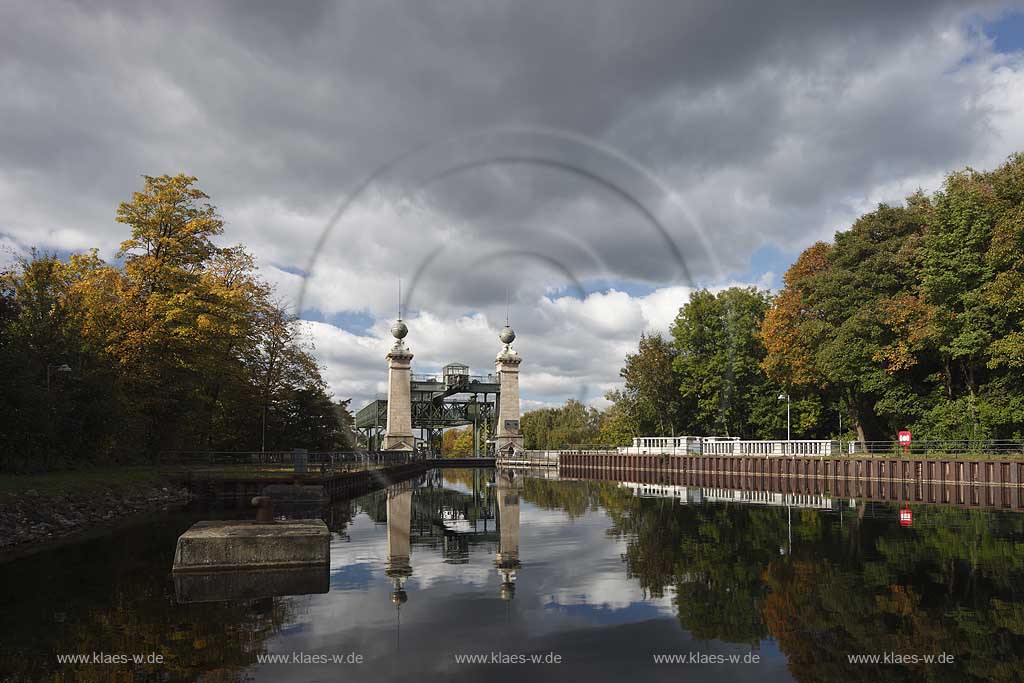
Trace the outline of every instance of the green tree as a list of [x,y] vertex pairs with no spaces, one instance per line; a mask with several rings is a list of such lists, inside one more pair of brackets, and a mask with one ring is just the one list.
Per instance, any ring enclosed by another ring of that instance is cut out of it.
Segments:
[[683,399],[679,392],[680,378],[674,364],[677,352],[673,345],[658,334],[649,335],[645,334],[640,337],[637,353],[626,356],[620,375],[624,382],[624,390],[611,396],[622,412],[629,417],[628,424],[638,434],[657,436],[671,436],[677,433],[683,418]]
[[689,301],[680,311],[671,330],[677,354],[673,364],[680,381],[679,388],[688,418],[688,432],[704,435],[716,434],[749,438],[770,438],[779,425],[778,387],[769,386],[762,365],[766,352],[759,332],[772,298],[768,293],[752,288],[731,288],[716,294],[704,289],[693,293]]
[[632,399],[620,391],[616,390],[609,393],[606,397],[612,403],[600,415],[597,442],[605,446],[623,446],[631,444],[633,438],[642,434],[639,426],[634,418],[635,412],[630,405]]
[[599,440],[600,430],[600,414],[595,408],[587,406],[574,399],[570,399],[562,406],[554,408],[544,408],[524,413],[521,419],[521,428],[524,438],[524,447],[528,449],[553,450],[573,446],[594,444]]

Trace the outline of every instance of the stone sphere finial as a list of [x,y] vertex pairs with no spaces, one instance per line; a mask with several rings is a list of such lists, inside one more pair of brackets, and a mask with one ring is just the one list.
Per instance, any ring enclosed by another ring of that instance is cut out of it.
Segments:
[[499,337],[502,342],[506,344],[510,344],[516,339],[516,335],[513,329],[507,324],[500,333]]
[[392,325],[390,330],[392,335],[397,339],[400,340],[404,339],[408,333],[408,328],[404,321],[399,319]]

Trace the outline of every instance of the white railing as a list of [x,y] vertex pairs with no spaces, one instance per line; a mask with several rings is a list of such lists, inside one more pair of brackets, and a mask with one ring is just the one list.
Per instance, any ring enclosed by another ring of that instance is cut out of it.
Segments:
[[670,454],[677,455],[751,455],[772,456],[805,455],[820,456],[837,455],[841,453],[839,442],[830,440],[743,440],[731,437],[703,437],[682,436],[678,437],[635,437],[631,446],[621,447],[617,449],[620,454],[633,455],[653,454],[658,455]]
[[631,446],[617,448],[619,453],[636,455],[645,454],[699,454],[701,450],[701,440],[709,437],[685,436],[677,436],[673,437],[635,437]]

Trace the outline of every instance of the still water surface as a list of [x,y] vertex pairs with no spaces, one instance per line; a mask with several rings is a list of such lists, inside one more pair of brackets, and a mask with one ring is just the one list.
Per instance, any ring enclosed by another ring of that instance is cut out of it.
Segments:
[[[445,470],[321,511],[333,531],[328,593],[181,604],[169,572],[177,536],[197,519],[230,514],[196,511],[158,516],[133,526],[0,565],[0,680],[420,681],[669,680],[787,681],[910,680],[1021,680],[1024,673],[1024,515],[930,506],[915,507],[912,527],[902,527],[895,506],[853,501],[808,500],[810,507],[709,502],[699,491],[673,497],[643,496],[627,485],[504,476],[491,470]],[[163,665],[58,664],[58,654],[162,654]],[[267,655],[312,659],[341,657],[342,663],[268,663]],[[848,655],[879,656],[879,664],[852,664]],[[932,664],[896,663],[897,657],[935,657]],[[656,664],[655,655],[679,655],[685,662]],[[465,655],[484,655],[488,663],[459,663]]]

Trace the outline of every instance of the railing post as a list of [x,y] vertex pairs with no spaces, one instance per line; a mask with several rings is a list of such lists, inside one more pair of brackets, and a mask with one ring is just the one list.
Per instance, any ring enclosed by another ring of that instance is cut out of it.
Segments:
[[293,449],[293,468],[294,474],[299,474],[304,475],[308,473],[308,453],[307,449]]

